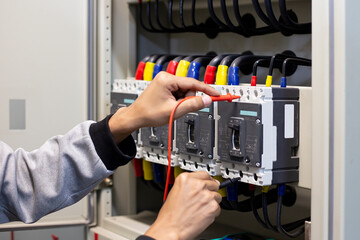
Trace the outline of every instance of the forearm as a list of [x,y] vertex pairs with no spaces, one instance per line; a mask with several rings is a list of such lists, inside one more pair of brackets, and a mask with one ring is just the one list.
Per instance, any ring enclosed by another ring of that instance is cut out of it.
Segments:
[[1,191],[0,206],[0,222],[5,222],[19,220],[29,223],[37,220],[48,213],[61,209],[78,201],[89,192],[104,178],[112,173],[117,166],[125,164],[133,158],[136,149],[131,137],[125,139],[120,145],[116,145],[107,126],[107,118],[100,123],[88,122],[80,124],[63,136],[54,137],[45,142],[45,144],[35,151],[27,152],[22,149],[13,150],[4,143],[0,142],[0,187]]

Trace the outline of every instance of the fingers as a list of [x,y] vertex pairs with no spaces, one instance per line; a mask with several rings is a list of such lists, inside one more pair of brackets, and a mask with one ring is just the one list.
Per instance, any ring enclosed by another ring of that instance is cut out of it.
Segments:
[[175,113],[175,119],[176,119],[182,116],[187,113],[191,112],[195,112],[204,108],[210,105],[212,101],[210,97],[208,95],[204,95],[202,96],[198,96],[190,99],[180,104]]
[[175,81],[176,80],[178,85],[180,89],[189,90],[200,91],[205,93],[209,95],[216,96],[220,95],[220,94],[217,90],[206,84],[195,79],[191,78],[176,77]]

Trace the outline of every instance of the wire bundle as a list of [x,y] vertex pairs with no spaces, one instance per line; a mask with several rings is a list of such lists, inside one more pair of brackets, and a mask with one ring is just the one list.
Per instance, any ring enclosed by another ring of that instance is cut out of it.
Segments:
[[[159,0],[152,1],[148,0],[144,4],[142,0],[139,0],[139,15],[140,25],[147,31],[155,33],[178,33],[187,32],[204,33],[210,38],[215,38],[220,32],[231,32],[239,34],[245,37],[257,36],[279,32],[285,36],[289,36],[293,34],[311,34],[311,22],[305,23],[299,23],[296,13],[291,9],[287,9],[286,0],[278,0],[279,16],[274,13],[273,5],[275,5],[274,1],[268,0],[264,0],[264,6],[260,5],[259,0],[252,0],[252,6],[257,16],[258,22],[262,22],[263,27],[257,27],[258,24],[255,16],[249,13],[242,14],[240,9],[238,0],[233,0],[232,6],[227,6],[226,0],[220,0],[221,14],[217,15],[214,7],[213,0],[208,0],[207,6],[209,15],[205,18],[205,22],[199,23],[196,20],[197,17],[196,0],[187,1],[191,6],[189,16],[185,16],[184,6],[186,1],[182,0],[177,1],[171,0],[159,2]],[[174,4],[179,4],[177,17],[175,18]],[[160,13],[160,6],[167,6],[167,15],[164,11]],[[160,18],[160,16],[167,16],[165,20]],[[185,19],[190,19],[189,23],[185,23]],[[146,4],[146,13],[143,9]],[[236,19],[235,23],[230,19]]]

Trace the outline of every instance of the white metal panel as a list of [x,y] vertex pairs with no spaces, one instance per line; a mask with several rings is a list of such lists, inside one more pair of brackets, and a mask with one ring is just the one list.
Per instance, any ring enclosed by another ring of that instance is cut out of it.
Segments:
[[330,67],[330,22],[329,18],[330,4],[329,0],[323,1],[312,1],[312,80],[313,93],[312,116],[312,136],[313,140],[312,151],[312,185],[311,208],[311,213],[312,227],[311,238],[318,240],[328,240],[329,239],[329,160],[329,89]]
[[[45,0],[34,0],[30,1],[20,0],[0,0],[0,107],[1,111],[0,118],[0,139],[15,148],[22,147],[29,151],[39,147],[45,140],[54,135],[65,133],[75,125],[87,119],[88,67],[88,1],[56,0],[49,1]],[[87,199],[61,212],[55,213],[39,222],[49,225],[56,222],[60,224],[86,222],[88,208]],[[24,99],[26,107],[25,114],[26,123],[24,130],[9,130],[9,99]]]
[[333,239],[359,239],[359,233],[358,220],[360,212],[358,205],[358,200],[360,196],[360,189],[355,185],[359,181],[360,161],[359,141],[360,131],[360,120],[359,97],[360,82],[359,82],[360,48],[359,43],[360,39],[360,35],[357,24],[359,17],[358,9],[360,8],[360,2],[353,0],[348,0],[344,1],[334,1],[334,54],[333,58],[334,66],[334,107],[334,169],[334,198]]

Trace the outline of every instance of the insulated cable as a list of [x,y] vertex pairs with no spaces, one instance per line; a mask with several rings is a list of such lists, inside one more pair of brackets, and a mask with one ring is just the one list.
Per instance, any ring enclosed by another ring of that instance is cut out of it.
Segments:
[[163,65],[167,62],[168,62],[176,57],[175,55],[170,55],[166,54],[166,55],[161,56],[156,62],[154,66],[153,75],[153,80],[157,74],[161,71],[163,70]]
[[312,64],[310,59],[306,59],[292,58],[288,58],[283,61],[282,69],[283,75],[281,79],[281,82],[280,86],[282,87],[286,87],[287,83],[287,78],[286,80],[287,72],[287,64],[294,64],[304,66],[311,66],[311,64]]
[[135,75],[135,79],[138,80],[143,80],[143,76],[146,63],[150,58],[152,56],[148,55],[150,56],[147,56],[141,60],[138,64],[137,69]]
[[278,32],[276,29],[271,26],[268,25],[268,26],[256,28],[256,21],[252,14],[244,14],[244,16],[241,16],[239,6],[238,0],[233,0],[233,8],[235,17],[238,23],[240,28],[247,34],[250,36],[255,36],[273,33]]
[[265,222],[261,219],[259,215],[256,207],[255,206],[255,185],[249,184],[250,195],[250,199],[251,207],[253,214],[258,223],[264,227],[265,228],[267,228],[267,226]]
[[222,59],[222,60],[218,66],[217,69],[216,78],[216,82],[215,80],[216,85],[226,85],[228,81],[228,72],[229,66],[233,61],[235,59],[240,56],[245,55],[252,55],[252,52],[248,51],[246,51],[241,54],[237,55],[229,55]]
[[262,201],[263,215],[265,223],[268,229],[273,229],[271,230],[277,231],[276,227],[271,224],[268,214],[267,206],[268,206],[267,198],[267,194],[269,190],[270,186],[263,186],[262,189]]
[[199,80],[199,75],[200,69],[202,66],[206,66],[213,58],[212,56],[201,56],[203,57],[198,57],[193,60],[190,65],[187,73],[187,77],[193,78]]
[[285,184],[280,184],[278,187],[278,193],[277,212],[277,230],[285,235],[289,237],[294,238],[298,237],[305,232],[304,224],[302,224],[302,227],[298,230],[295,232],[289,233],[291,232],[286,231],[281,224],[281,218],[282,206],[283,198],[285,191]]
[[[196,96],[191,96],[187,97],[182,99],[183,100],[178,101],[174,108],[172,109],[169,120],[168,142],[168,164],[167,177],[165,187],[164,196],[163,200],[165,203],[166,198],[167,198],[169,182],[171,167],[171,159],[172,131],[173,120],[175,112],[179,105],[185,101],[195,97]],[[233,99],[237,99],[241,97],[229,94],[225,95],[215,96],[210,96],[213,102],[214,101],[225,101],[232,102]]]
[[252,55],[244,55],[237,58],[232,62],[228,72],[228,85],[239,85],[239,70],[245,75],[252,73],[253,67],[253,65],[257,60],[271,58],[270,56]]
[[167,67],[166,72],[171,73],[169,74],[175,75],[176,73],[177,68],[179,63],[183,57],[184,56],[179,56],[170,61]]
[[291,26],[297,29],[301,29],[305,31],[307,31],[307,33],[311,33],[311,22],[307,23],[299,23],[293,20],[289,15],[289,13],[286,6],[286,0],[279,0],[279,7],[282,19],[283,19],[285,23],[289,26]]

